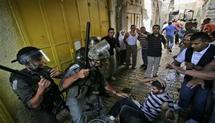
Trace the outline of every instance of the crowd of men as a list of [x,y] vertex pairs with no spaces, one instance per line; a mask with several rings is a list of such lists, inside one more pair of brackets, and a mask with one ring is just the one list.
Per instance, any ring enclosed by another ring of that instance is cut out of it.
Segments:
[[[109,120],[114,122],[118,115],[121,123],[151,123],[158,118],[162,110],[162,107],[165,103],[168,107],[165,113],[165,117],[169,119],[174,119],[174,112],[177,111],[186,113],[187,109],[191,107],[191,114],[185,123],[215,122],[215,109],[212,108],[215,94],[213,90],[215,73],[214,74],[215,66],[215,46],[212,44],[215,38],[214,33],[214,24],[207,21],[211,19],[205,19],[200,30],[196,30],[196,23],[191,22],[185,23],[185,28],[175,21],[170,22],[161,29],[159,25],[153,25],[151,33],[146,31],[145,26],[138,29],[135,25],[131,25],[130,31],[126,32],[122,30],[114,37],[114,29],[109,27],[107,36],[106,36],[94,46],[90,48],[87,54],[85,48],[79,49],[76,53],[75,61],[65,72],[61,72],[53,68],[46,66],[44,58],[48,59],[43,51],[35,47],[23,47],[17,54],[17,58],[13,62],[17,61],[26,67],[19,72],[28,76],[15,74],[11,74],[10,80],[12,88],[25,105],[30,112],[32,117],[32,122],[39,123],[56,123],[60,122],[56,117],[57,109],[62,106],[69,110],[73,123],[84,123],[88,122],[87,116],[85,111],[101,105],[102,100],[101,96],[106,96],[108,92],[121,98],[113,106],[107,114]],[[132,99],[125,93],[112,87],[108,81],[115,80],[114,72],[117,65],[123,65],[128,69],[136,69],[137,61],[137,41],[139,41],[141,46],[141,56],[143,63],[141,66],[145,71],[143,75],[146,81],[152,81],[151,86],[151,90],[147,98],[140,102]],[[173,104],[173,100],[169,95],[165,89],[166,85],[158,79],[158,71],[162,54],[162,46],[172,53],[174,43],[174,39],[179,44],[181,50],[174,58],[174,62],[167,65],[167,69],[174,69],[180,73],[185,74],[184,81],[181,86],[179,100],[177,104]],[[107,65],[106,61],[109,61],[109,76],[105,77],[102,73],[100,68]],[[61,79],[60,87],[55,84],[53,78]],[[68,92],[66,102],[62,97],[64,91]],[[117,55],[117,64],[116,63],[115,55]],[[183,68],[183,63],[186,67],[186,69]],[[86,61],[86,56],[89,59]],[[208,110],[213,109],[213,111]]]

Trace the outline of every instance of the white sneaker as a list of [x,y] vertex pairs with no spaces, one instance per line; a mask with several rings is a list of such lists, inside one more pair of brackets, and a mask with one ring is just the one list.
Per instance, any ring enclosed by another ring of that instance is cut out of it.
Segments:
[[185,122],[186,123],[200,123],[198,121],[191,119],[190,119]]
[[109,116],[106,121],[108,123],[115,123],[115,117],[113,116]]

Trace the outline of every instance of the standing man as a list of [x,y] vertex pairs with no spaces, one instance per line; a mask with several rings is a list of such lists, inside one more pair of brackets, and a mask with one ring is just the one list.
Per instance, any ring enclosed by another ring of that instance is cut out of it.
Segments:
[[148,58],[147,56],[148,62],[147,69],[144,76],[147,78],[156,77],[157,77],[158,67],[159,67],[162,51],[162,42],[163,44],[166,49],[166,41],[163,35],[160,34],[160,26],[158,25],[154,25],[152,29],[153,31],[154,32],[147,37],[148,45]]
[[102,38],[101,40],[105,39],[109,44],[110,46],[109,52],[110,56],[109,61],[109,66],[108,70],[110,75],[109,75],[108,79],[112,80],[116,80],[116,79],[113,75],[115,71],[116,65],[116,61],[114,53],[114,49],[117,48],[117,42],[115,38],[114,39],[114,35],[115,31],[114,33],[114,28],[109,28],[108,31],[108,35]]
[[165,27],[162,31],[162,33],[165,29],[166,33],[166,37],[168,45],[168,48],[169,52],[172,52],[172,48],[174,44],[174,34],[177,29],[174,25],[173,26],[171,21],[170,23],[169,21],[168,26]]
[[149,34],[150,33],[146,31],[145,27],[141,27],[140,30],[139,34],[138,39],[140,42],[142,49],[142,55],[143,65],[142,63],[141,68],[144,68],[142,69],[146,70],[148,62],[147,61],[147,57],[148,43],[146,39]]
[[[206,33],[202,32],[198,32],[194,34],[193,34],[190,39],[191,41],[192,47],[184,49],[176,58],[174,62],[174,65],[178,66],[182,63],[185,62],[186,68],[188,70],[202,70],[208,64],[214,60],[215,52],[215,46],[211,44],[209,44],[209,37]],[[189,75],[185,75],[184,80],[184,82],[182,83],[179,100],[179,104],[178,102],[179,107],[185,110],[187,109],[190,103],[192,103],[193,104],[191,117],[190,118],[187,122],[188,123],[197,123],[202,121],[205,109],[205,107],[208,95],[211,90],[213,86],[213,81],[205,80],[204,81],[204,87],[200,86],[202,85],[193,86],[196,82],[192,81],[191,81],[193,77],[188,74]],[[202,82],[197,80],[197,83]]]
[[124,39],[124,41],[127,45],[127,49],[126,64],[127,68],[129,68],[130,62],[130,58],[132,55],[132,69],[135,69],[136,67],[137,51],[137,41],[138,35],[136,31],[136,27],[135,25],[131,25],[131,31],[126,33]]
[[123,30],[121,30],[119,34],[118,41],[119,39],[120,51],[120,56],[119,61],[120,65],[122,65],[126,63],[126,45],[124,41],[125,31]]

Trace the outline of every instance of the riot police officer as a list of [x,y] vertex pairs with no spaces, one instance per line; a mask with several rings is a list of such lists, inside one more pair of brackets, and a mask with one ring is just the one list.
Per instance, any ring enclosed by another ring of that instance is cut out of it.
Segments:
[[[50,60],[49,59],[42,50],[39,49],[35,47],[25,47],[18,51],[18,52],[16,60],[12,61],[13,62],[18,61],[20,64],[25,66],[25,68],[19,71],[23,74],[27,76],[23,76],[16,74],[12,73],[10,77],[10,80],[12,88],[24,104],[27,109],[29,109],[30,114],[32,119],[31,123],[57,123],[59,122],[56,118],[55,114],[57,110],[64,102],[61,95],[60,96],[60,91],[58,87],[54,82],[53,77],[56,78],[61,78],[63,75],[63,73],[55,69],[45,66],[45,62]],[[83,73],[78,75],[83,76]]]
[[76,54],[76,57],[75,64],[71,65],[62,82],[62,86],[66,89],[69,82],[74,80],[74,76],[70,77],[80,70],[83,70],[83,68],[86,64],[86,62],[89,62],[90,66],[88,67],[90,68],[84,69],[89,72],[85,74],[84,79],[79,79],[72,84],[69,89],[67,97],[67,105],[69,108],[73,121],[73,123],[86,123],[87,119],[85,113],[86,110],[91,110],[90,108],[96,107],[94,106],[97,105],[101,105],[101,100],[100,96],[102,92],[108,91],[115,95],[122,97],[124,97],[128,95],[124,93],[115,89],[106,81],[104,77],[101,73],[99,69],[102,65],[106,59],[108,59],[110,55],[108,51],[109,45],[106,41],[100,41],[99,43],[94,46],[89,50],[88,55],[89,61],[86,61],[85,60],[85,53],[84,48],[79,49]]

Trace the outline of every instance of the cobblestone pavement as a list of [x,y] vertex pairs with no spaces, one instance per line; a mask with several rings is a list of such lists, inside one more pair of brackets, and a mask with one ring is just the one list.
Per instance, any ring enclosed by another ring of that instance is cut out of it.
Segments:
[[[135,69],[125,69],[124,66],[120,66],[115,76],[116,76],[117,80],[115,81],[111,81],[110,83],[115,87],[121,90],[131,90],[130,94],[134,96],[137,100],[141,100],[148,94],[150,85],[149,83],[143,84],[141,84],[142,79],[143,81],[144,75],[144,71],[140,66],[142,63],[141,54],[139,49],[138,53],[137,68]],[[169,53],[166,49],[163,49],[163,51],[160,65],[158,73],[159,78],[165,81],[166,83],[166,91],[168,91],[170,95],[175,99],[173,100],[177,100],[178,96],[178,88],[180,87],[180,83],[183,79],[183,76],[181,75],[177,75],[174,70],[166,69],[165,67],[167,63],[171,63],[173,61],[172,57],[178,53],[179,49],[178,48],[177,49],[178,45],[176,45],[173,51],[174,52]],[[117,97],[115,97],[107,99],[107,105],[111,105],[113,103],[116,98]]]

